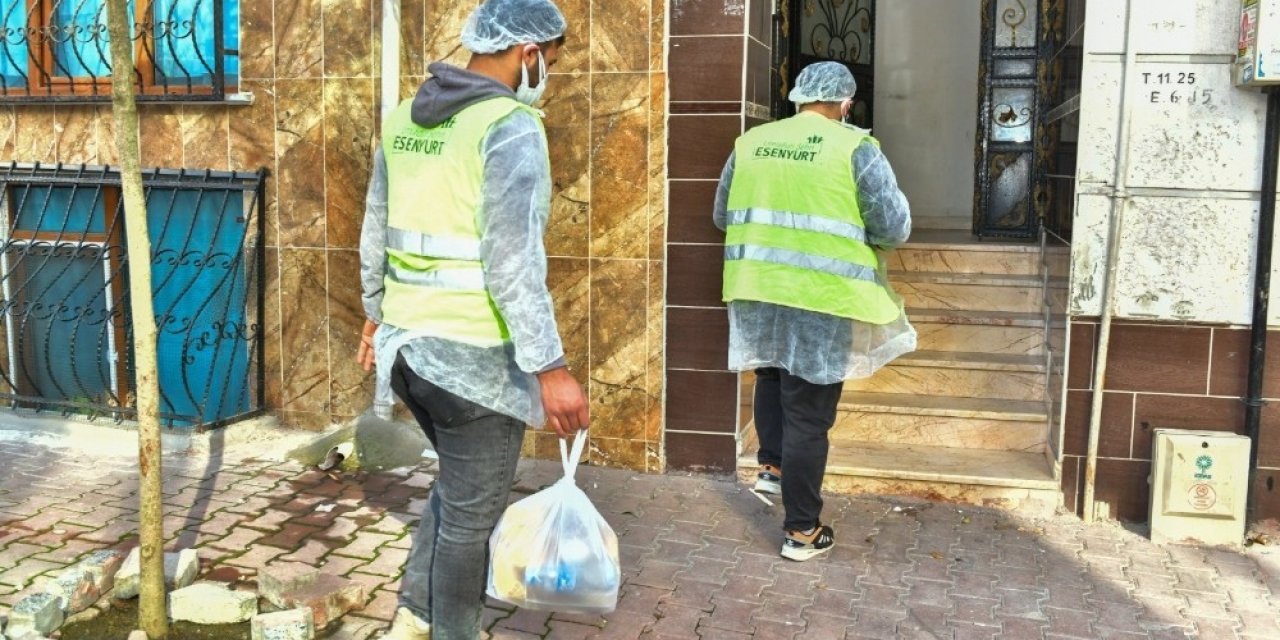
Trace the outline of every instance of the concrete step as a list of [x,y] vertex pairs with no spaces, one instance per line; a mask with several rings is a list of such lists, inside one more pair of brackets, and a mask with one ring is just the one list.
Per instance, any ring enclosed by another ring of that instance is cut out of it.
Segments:
[[1024,251],[975,251],[950,245],[933,246],[908,244],[886,256],[887,267],[892,271],[914,272],[1024,275],[1038,275],[1042,270],[1040,254]]
[[[1013,509],[1026,516],[1050,516],[1061,502],[1061,491],[1042,452],[995,451],[879,442],[843,442],[833,443],[828,459],[824,489],[836,493],[868,493],[902,496]],[[754,446],[746,446],[739,464],[740,475],[753,477],[756,466]]]
[[955,418],[972,418],[1002,421],[1044,421],[1049,419],[1043,401],[1025,401],[910,394],[873,393],[846,390],[841,400],[840,408],[847,411]]
[[1039,276],[1017,275],[962,274],[927,272],[890,272],[890,280],[895,290],[903,299],[906,306],[916,308],[970,311],[1033,312],[1040,310],[1044,303],[1044,288]]
[[971,253],[1024,253],[1038,256],[1041,252],[1039,244],[1034,242],[999,241],[995,240],[985,241],[968,232],[951,230],[918,229],[913,231],[910,238],[899,248],[906,249],[956,250]]
[[831,442],[880,442],[890,444],[940,446],[961,449],[1034,452],[1043,451],[1047,441],[1048,427],[1046,421],[1015,421],[980,418],[873,412],[842,409],[831,432]]
[[844,387],[849,391],[946,396],[1016,400],[1043,400],[1046,394],[1045,381],[1046,368],[1043,356],[934,351],[909,353],[869,378],[848,381]]
[[912,394],[874,393],[846,390],[841,402],[836,423],[832,430],[832,440],[841,442],[868,441],[907,445],[938,446],[966,449],[1031,452],[1044,450],[1048,432],[1048,410],[1045,402]]
[[909,307],[906,314],[919,334],[918,349],[926,351],[944,351],[977,352],[992,354],[1042,354],[1044,347],[1044,319],[1040,313],[1014,312],[981,312],[939,309],[922,309]]
[[1007,372],[1026,372],[1043,373],[1045,369],[1044,357],[1030,355],[972,352],[938,351],[919,350],[900,357],[896,362],[911,366]]
[[1000,451],[958,449],[945,447],[862,442],[839,447],[829,456],[828,471],[835,474],[958,483],[963,484],[1056,490],[1057,486],[1043,454]]

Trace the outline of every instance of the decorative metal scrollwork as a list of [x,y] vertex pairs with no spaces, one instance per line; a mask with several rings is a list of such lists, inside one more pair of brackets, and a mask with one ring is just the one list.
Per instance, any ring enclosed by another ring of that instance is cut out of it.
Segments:
[[1037,221],[1034,193],[1045,172],[1035,153],[1043,104],[1039,90],[1042,53],[1037,36],[1027,37],[1026,32],[1034,33],[1040,24],[1039,5],[1020,0],[983,0],[983,43],[981,69],[978,148],[975,194],[975,233],[984,237],[1032,237]]
[[870,56],[871,36],[874,26],[872,4],[869,0],[805,0],[802,24],[806,32],[803,37],[809,53],[815,56],[855,64],[865,64]]
[[1001,21],[1010,31],[1010,37],[1014,47],[1018,46],[1018,30],[1027,22],[1028,16],[1028,8],[1023,0],[1013,0],[1017,6],[1006,7],[1001,13]]
[[[92,416],[130,417],[133,411],[133,367],[126,231],[120,207],[119,174],[108,168],[8,164],[0,168],[0,397],[15,407],[60,410]],[[161,411],[170,426],[211,426],[260,410],[263,400],[261,345],[263,221],[259,211],[265,173],[163,172],[156,169],[145,176],[152,253],[150,259],[160,375]]]
[[1026,125],[1031,121],[1033,113],[1032,109],[1028,107],[1015,108],[1014,106],[1007,104],[998,104],[993,107],[992,121],[995,125],[1002,128],[1012,129],[1022,127]]
[[[110,101],[109,77],[112,73],[104,4],[101,0],[8,0],[0,10],[0,102]],[[133,70],[141,101],[219,100],[238,83],[238,0],[144,0],[138,0],[130,39],[134,42],[137,60]]]

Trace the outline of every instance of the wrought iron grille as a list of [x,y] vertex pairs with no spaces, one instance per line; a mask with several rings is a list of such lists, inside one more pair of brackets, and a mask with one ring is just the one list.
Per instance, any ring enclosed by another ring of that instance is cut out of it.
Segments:
[[794,107],[787,98],[792,82],[805,67],[816,62],[835,61],[843,63],[850,69],[858,83],[858,91],[851,107],[849,122],[868,129],[873,126],[876,0],[780,0],[775,18],[775,33],[774,94],[773,117],[778,118],[794,115]]
[[[57,102],[109,102],[111,69],[105,0],[0,0],[0,102],[42,103]],[[239,75],[238,27],[239,0],[131,0],[134,61],[132,72],[140,101],[219,101],[236,92]]]
[[[136,417],[134,361],[128,276],[130,267],[118,169],[103,167],[11,164],[0,168],[0,294],[0,397],[14,408],[44,410],[121,420]],[[262,203],[266,169],[253,173],[153,169],[144,174],[158,347],[162,420],[170,427],[209,428],[261,411],[263,399],[262,326],[264,253]]]
[[1056,164],[1062,127],[1049,114],[1063,99],[1067,56],[1062,55],[1067,37],[1066,0],[983,0],[983,41],[978,122],[974,233],[982,237],[1034,238],[1055,199],[1047,171]]

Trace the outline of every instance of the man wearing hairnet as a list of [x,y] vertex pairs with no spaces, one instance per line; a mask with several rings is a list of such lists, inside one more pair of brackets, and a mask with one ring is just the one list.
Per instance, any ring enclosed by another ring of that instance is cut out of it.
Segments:
[[755,491],[781,495],[785,510],[782,557],[803,562],[828,552],[834,544],[834,530],[821,522],[821,490],[829,447],[828,432],[834,424],[845,378],[867,377],[892,360],[915,349],[916,335],[905,316],[901,303],[889,288],[879,253],[904,243],[910,233],[910,211],[889,163],[868,131],[843,124],[857,87],[850,71],[839,62],[822,62],[803,69],[789,98],[800,108],[798,116],[757,127],[739,138],[721,176],[714,212],[715,225],[727,232],[723,294],[730,316],[729,369],[756,372],[754,408],[761,467]]
[[430,66],[431,79],[386,118],[370,184],[361,241],[362,289],[367,320],[358,357],[365,369],[389,367],[390,387],[412,412],[439,454],[439,474],[417,531],[402,580],[400,605],[387,638],[397,640],[473,640],[479,637],[487,570],[487,542],[507,503],[526,426],[548,424],[562,438],[589,426],[586,397],[568,370],[546,282],[547,263],[543,241],[552,187],[542,115],[535,109],[564,40],[566,20],[551,0],[487,0],[468,17],[461,42],[473,54],[465,70],[439,62]]

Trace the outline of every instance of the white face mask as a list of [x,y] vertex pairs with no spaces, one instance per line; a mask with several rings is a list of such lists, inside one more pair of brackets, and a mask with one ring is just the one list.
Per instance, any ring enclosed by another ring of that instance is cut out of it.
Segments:
[[537,87],[530,86],[529,69],[521,63],[521,82],[516,89],[516,99],[520,102],[530,106],[535,105],[541,98],[546,89],[548,77],[547,76],[545,60],[540,49],[538,55],[539,81]]

